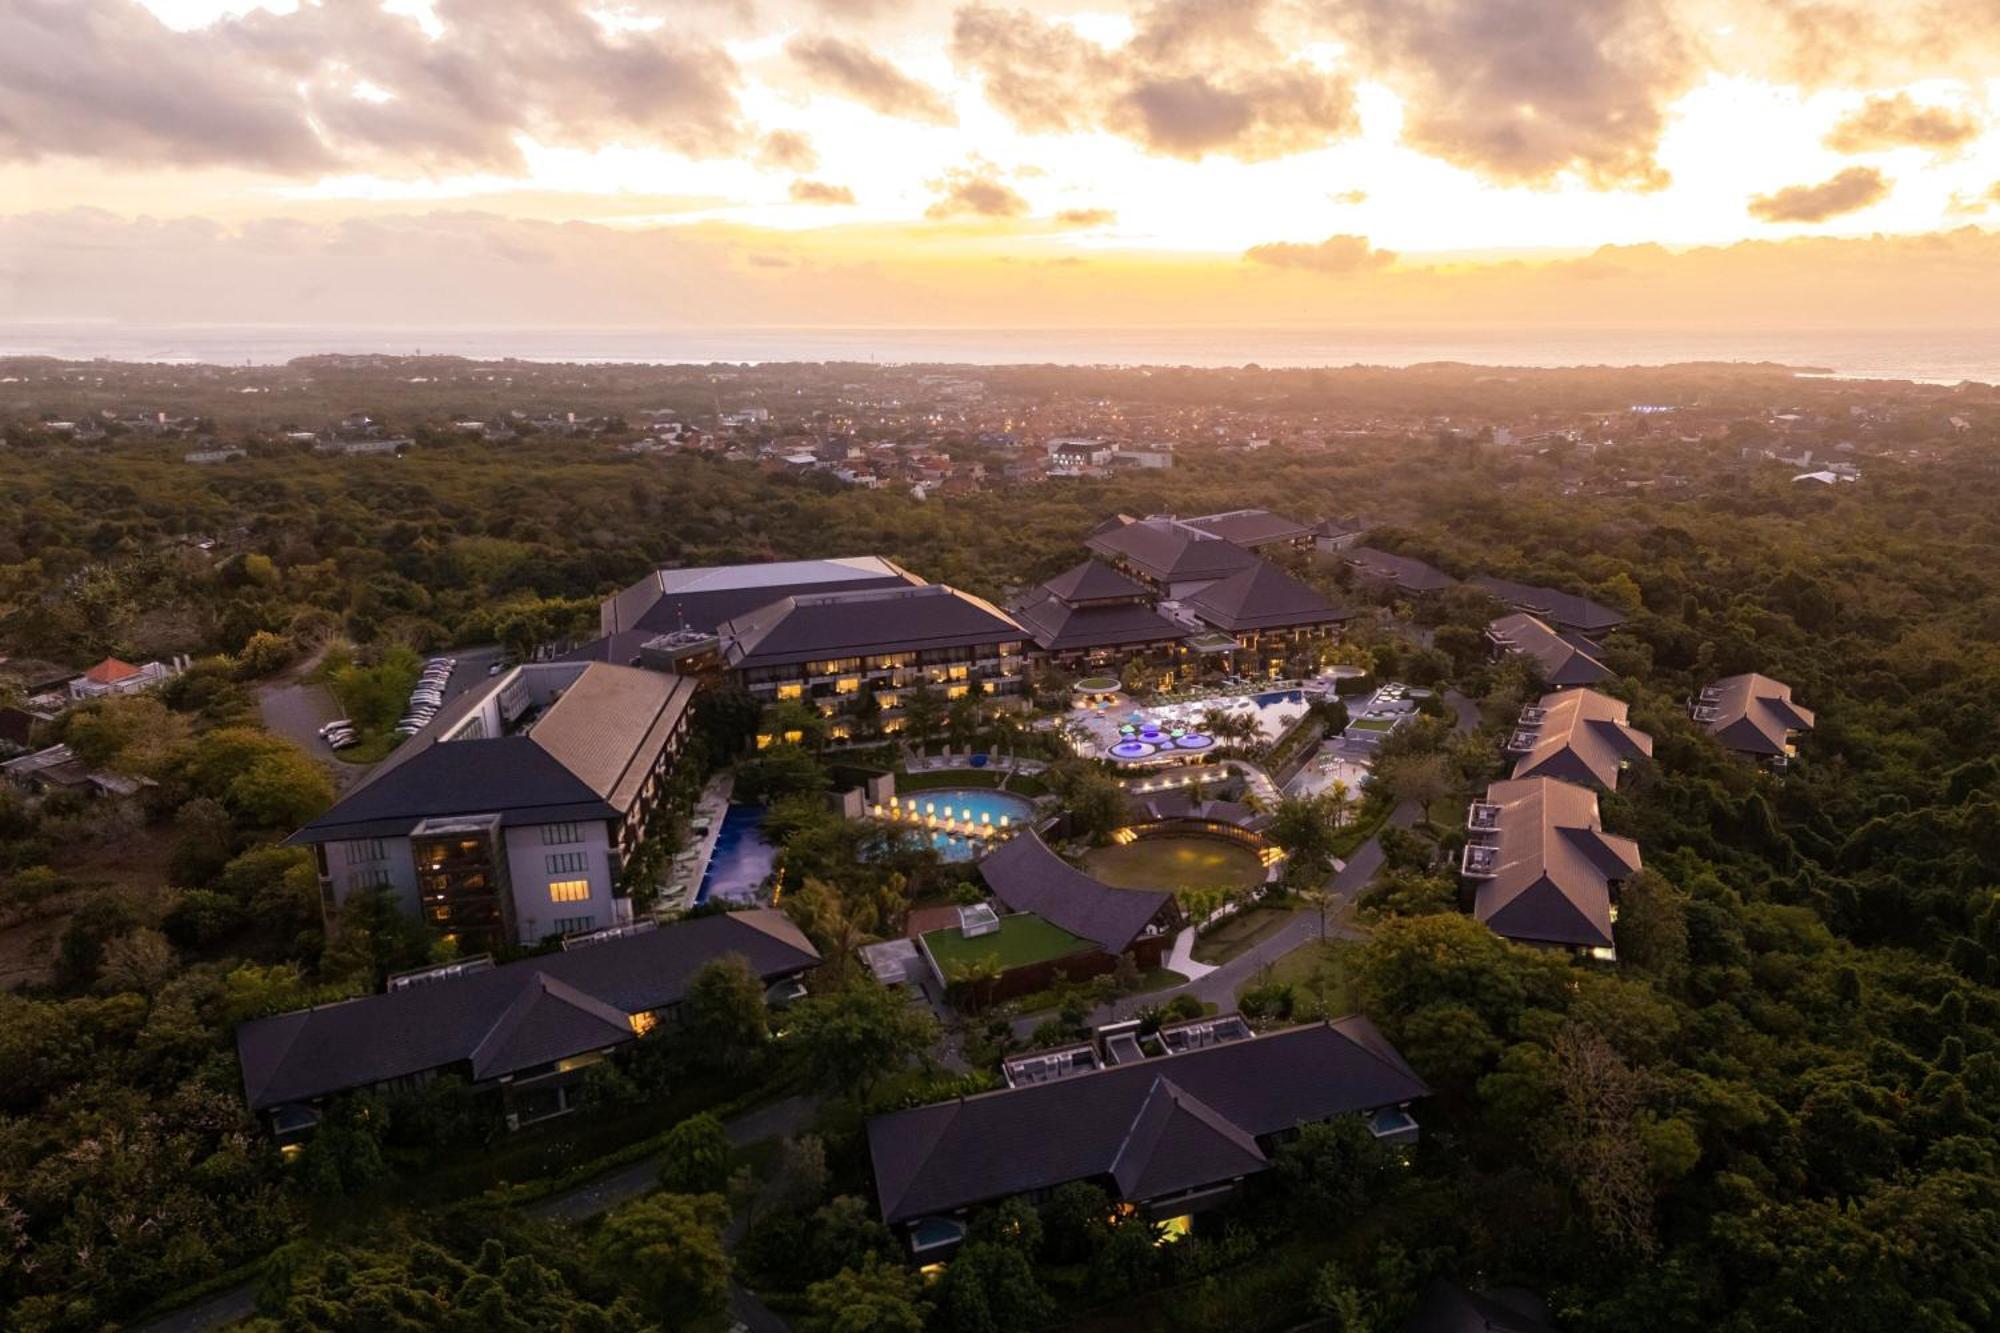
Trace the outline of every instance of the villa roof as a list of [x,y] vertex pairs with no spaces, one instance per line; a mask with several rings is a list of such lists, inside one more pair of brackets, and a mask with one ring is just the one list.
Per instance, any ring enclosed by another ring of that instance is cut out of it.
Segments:
[[926,585],[788,597],[725,623],[720,629],[729,666],[740,669],[804,663],[811,660],[1015,642],[1026,637],[1021,626],[988,602],[944,585]]
[[891,1225],[1076,1180],[1108,1178],[1125,1199],[1136,1202],[1236,1179],[1269,1168],[1260,1139],[1335,1116],[1393,1106],[1427,1095],[1429,1090],[1369,1020],[1355,1016],[1190,1051],[871,1117],[866,1124],[879,1202]]
[[1314,530],[1311,526],[1262,508],[1245,508],[1185,519],[1189,525],[1249,548],[1284,542],[1292,542],[1311,536]]
[[1099,530],[1085,542],[1091,550],[1115,559],[1124,559],[1155,582],[1166,583],[1222,578],[1257,562],[1259,558],[1239,545],[1169,516],[1125,521]]
[[635,629],[657,634],[684,628],[707,632],[732,619],[787,596],[921,584],[922,580],[887,559],[872,556],[814,560],[775,561],[721,566],[658,569],[606,600],[600,610],[601,632],[607,635]]
[[1336,623],[1352,617],[1353,613],[1335,606],[1319,592],[1275,566],[1260,560],[1254,565],[1207,586],[1185,598],[1182,605],[1206,623],[1227,632],[1307,626]]
[[1591,783],[1615,791],[1623,765],[1634,757],[1652,755],[1652,736],[1629,725],[1627,704],[1595,690],[1576,688],[1545,695],[1538,704],[1543,713],[1533,746],[1516,762],[1513,778],[1548,777],[1576,783]]
[[1498,935],[1527,942],[1583,947],[1613,946],[1609,886],[1638,872],[1642,861],[1635,841],[1602,831],[1596,794],[1585,788],[1545,777],[1490,783],[1485,802],[1499,808],[1493,839],[1499,853],[1493,876],[1476,886],[1474,914]]
[[1090,557],[1040,585],[1040,590],[1060,601],[1076,607],[1094,602],[1150,598],[1150,591],[1101,559]]
[[1395,554],[1368,547],[1357,546],[1345,553],[1347,562],[1365,577],[1378,582],[1394,585],[1412,593],[1438,592],[1456,585],[1457,580],[1419,559]]
[[1186,636],[1188,630],[1161,615],[1149,605],[1138,602],[1074,606],[1039,589],[1010,610],[1014,618],[1043,651],[1057,652],[1119,646],[1133,646],[1173,642]]
[[1767,756],[1786,755],[1790,732],[1814,728],[1815,714],[1792,701],[1791,686],[1761,674],[1750,673],[1722,679],[1714,687],[1721,695],[1714,705],[1717,715],[1705,725],[1724,747],[1734,751]]
[[758,910],[696,918],[500,966],[417,982],[385,993],[245,1022],[236,1031],[246,1097],[253,1111],[321,1097],[464,1063],[477,1081],[500,1077],[632,1040],[631,1016],[676,1005],[699,967],[726,954],[740,954],[765,982],[797,974],[819,963],[819,954],[791,922],[775,910]]
[[1518,610],[1531,613],[1560,629],[1595,635],[1604,633],[1625,623],[1626,614],[1580,596],[1548,587],[1524,584],[1488,576],[1479,576],[1469,581]]
[[133,678],[143,674],[140,668],[114,657],[107,657],[82,673],[84,679],[92,683],[109,685]]
[[1111,954],[1123,953],[1175,901],[1172,892],[1123,889],[1104,884],[1063,860],[1032,830],[1023,830],[977,863],[982,876],[997,897],[1012,910],[1031,912],[1075,935],[1092,941]]
[[1589,685],[1608,678],[1613,672],[1596,657],[1597,647],[1585,641],[1562,635],[1545,622],[1527,613],[1515,613],[1494,620],[1488,627],[1488,636],[1508,652],[1521,654],[1534,662],[1543,680],[1552,685],[1563,686]]

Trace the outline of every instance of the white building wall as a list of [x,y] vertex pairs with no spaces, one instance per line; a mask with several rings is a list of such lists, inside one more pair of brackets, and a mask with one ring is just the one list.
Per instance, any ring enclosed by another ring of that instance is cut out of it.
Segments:
[[404,911],[413,916],[421,916],[421,905],[409,838],[388,837],[382,839],[330,842],[324,845],[326,876],[336,906],[343,905],[352,893],[384,882],[396,890],[398,902]]
[[[557,826],[539,825],[506,828],[504,834],[517,934],[521,943],[533,943],[552,933],[601,928],[630,919],[630,899],[614,898],[609,825],[602,820],[575,824],[580,841],[558,843],[547,841]],[[552,899],[550,884],[584,879],[590,886],[587,900],[558,903]]]

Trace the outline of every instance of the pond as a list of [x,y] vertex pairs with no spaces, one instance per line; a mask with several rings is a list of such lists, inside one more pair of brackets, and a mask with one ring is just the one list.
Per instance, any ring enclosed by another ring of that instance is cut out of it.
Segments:
[[1130,842],[1093,849],[1084,857],[1084,870],[1099,881],[1121,888],[1168,889],[1230,889],[1263,884],[1267,872],[1257,850],[1228,838],[1197,833],[1165,832],[1142,836]]

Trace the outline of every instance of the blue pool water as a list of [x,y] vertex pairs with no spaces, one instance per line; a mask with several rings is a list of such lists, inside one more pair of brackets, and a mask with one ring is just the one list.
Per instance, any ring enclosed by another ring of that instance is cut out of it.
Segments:
[[1303,701],[1303,692],[1299,690],[1269,692],[1257,695],[1254,702],[1261,707],[1268,707],[1289,703],[1295,704]]
[[712,896],[729,901],[754,901],[760,898],[763,884],[772,872],[777,850],[763,837],[762,828],[766,812],[764,806],[732,803],[725,813],[713,852],[695,898],[697,904],[707,902]]
[[927,838],[946,860],[968,861],[988,848],[992,840],[980,834],[987,830],[1004,827],[1011,831],[1027,825],[1034,811],[1033,802],[1024,797],[991,789],[940,789],[899,796],[897,803],[907,825],[923,825],[916,835]]

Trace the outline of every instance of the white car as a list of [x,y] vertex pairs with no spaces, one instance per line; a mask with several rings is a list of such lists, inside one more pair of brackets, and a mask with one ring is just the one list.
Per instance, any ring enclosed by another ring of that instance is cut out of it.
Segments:
[[330,721],[320,726],[317,730],[317,734],[323,738],[330,736],[334,731],[351,729],[352,725],[348,719],[343,718]]

